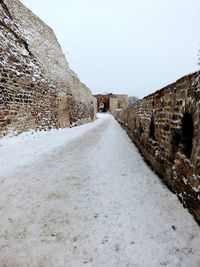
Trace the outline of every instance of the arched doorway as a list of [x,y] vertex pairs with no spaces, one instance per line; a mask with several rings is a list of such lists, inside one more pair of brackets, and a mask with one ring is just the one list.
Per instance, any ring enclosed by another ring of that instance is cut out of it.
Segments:
[[175,154],[179,149],[186,157],[190,158],[191,157],[193,144],[194,130],[193,118],[191,113],[184,113],[181,122],[181,127],[180,131],[173,133],[172,140],[172,155],[171,159],[174,160],[175,158]]
[[189,158],[190,158],[192,151],[192,143],[194,135],[194,128],[192,114],[190,113],[185,113],[182,119],[182,135],[181,142],[183,145],[183,153]]
[[153,116],[151,118],[149,129],[149,138],[152,138],[150,139],[155,140],[155,124]]
[[99,105],[98,112],[106,112],[106,106],[104,102],[100,102]]
[[97,100],[97,111],[100,112],[105,112],[109,111],[110,107],[110,99],[109,95],[95,95],[95,96]]

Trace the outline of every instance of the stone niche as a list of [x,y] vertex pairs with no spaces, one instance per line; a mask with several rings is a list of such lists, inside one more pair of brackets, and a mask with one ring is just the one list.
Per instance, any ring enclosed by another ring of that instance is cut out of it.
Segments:
[[168,186],[174,192],[175,192],[184,205],[194,216],[198,223],[200,223],[200,72],[197,72],[180,79],[176,82],[138,101],[128,108],[117,112],[116,118],[129,135],[147,161]]
[[43,22],[21,3],[17,0],[0,0],[0,36],[1,40],[0,47],[1,54],[0,67],[0,136],[4,135],[8,133],[19,133],[31,129],[49,129],[57,127],[67,127],[71,124],[81,124],[95,119],[95,100],[92,96],[91,92],[85,85],[81,83],[77,76],[70,68],[52,29]]

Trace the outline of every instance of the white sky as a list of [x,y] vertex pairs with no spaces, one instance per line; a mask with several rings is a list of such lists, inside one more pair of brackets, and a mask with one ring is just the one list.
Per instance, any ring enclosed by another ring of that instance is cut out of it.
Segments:
[[52,27],[58,39],[71,67],[78,75],[81,81],[85,83],[94,93],[110,92],[117,93],[124,93],[141,97],[153,92],[174,81],[182,76],[197,70],[197,56],[200,40],[200,0],[58,0],[54,1],[44,0],[20,0],[51,27]]

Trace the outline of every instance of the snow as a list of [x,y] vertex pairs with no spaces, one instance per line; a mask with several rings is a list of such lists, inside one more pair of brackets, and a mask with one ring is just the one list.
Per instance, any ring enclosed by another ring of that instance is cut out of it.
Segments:
[[91,123],[77,127],[61,129],[54,129],[50,131],[40,131],[36,132],[32,130],[28,132],[23,133],[17,136],[10,136],[0,139],[0,160],[1,164],[0,171],[1,174],[5,174],[9,173],[14,170],[18,167],[22,167],[34,161],[39,160],[46,156],[46,154],[53,152],[53,150],[63,146],[63,145],[72,140],[83,134],[88,130],[96,126],[98,121],[93,122],[95,123]]
[[49,132],[25,133],[15,137],[6,137],[0,140],[0,158],[1,162],[0,171],[0,215],[1,219],[0,236],[0,266],[17,266],[24,267],[28,266],[77,267],[126,267],[155,267],[159,266],[182,267],[200,267],[200,229],[188,211],[182,207],[176,196],[167,189],[145,163],[135,147],[126,134],[110,114],[100,114],[95,122],[69,129],[53,130]]

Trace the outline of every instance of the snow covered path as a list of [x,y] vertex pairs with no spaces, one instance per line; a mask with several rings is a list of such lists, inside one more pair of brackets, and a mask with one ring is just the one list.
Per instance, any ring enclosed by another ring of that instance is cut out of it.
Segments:
[[200,229],[191,216],[182,206],[174,195],[160,182],[158,178],[146,165],[133,144],[115,120],[109,115],[104,115],[94,122],[80,127],[30,135],[23,134],[18,137],[0,139],[0,222],[0,267],[50,267],[102,267],[137,267],[155,267],[159,266],[184,267],[200,267]]

